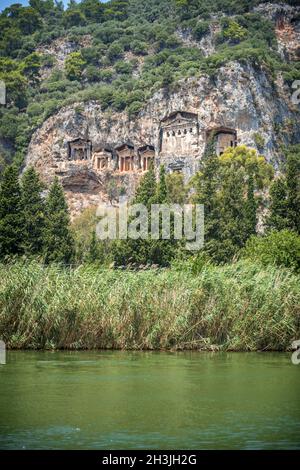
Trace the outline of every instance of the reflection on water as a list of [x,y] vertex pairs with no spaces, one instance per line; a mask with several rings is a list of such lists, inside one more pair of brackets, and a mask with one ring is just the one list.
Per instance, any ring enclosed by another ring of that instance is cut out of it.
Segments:
[[192,352],[176,353],[154,352],[12,352],[8,353],[7,364],[0,367],[0,449],[74,449],[238,449],[300,449],[300,366],[292,365],[289,353],[198,353]]

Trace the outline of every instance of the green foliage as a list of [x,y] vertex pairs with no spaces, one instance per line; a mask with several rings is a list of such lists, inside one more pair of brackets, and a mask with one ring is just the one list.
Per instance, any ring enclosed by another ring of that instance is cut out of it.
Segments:
[[296,145],[289,148],[287,152],[286,161],[286,173],[287,195],[287,215],[289,223],[289,228],[296,230],[300,234],[300,169],[300,145]]
[[121,57],[123,53],[123,48],[119,42],[113,42],[108,49],[108,54],[107,52],[108,57],[112,62]]
[[232,20],[228,20],[228,22],[226,26],[223,31],[223,37],[233,42],[239,42],[247,37],[247,30],[243,27],[239,25],[236,21]]
[[30,166],[24,173],[21,180],[22,202],[23,212],[22,216],[24,221],[23,230],[23,238],[22,243],[25,254],[30,255],[42,254],[43,249],[44,235],[45,206],[41,194],[43,186],[36,171]]
[[295,233],[295,232],[287,230],[283,230],[281,231],[274,231],[264,237],[251,237],[248,241],[245,248],[242,253],[242,256],[251,260],[262,263],[264,265],[273,265],[281,267],[283,266],[291,269],[299,273],[300,273],[300,236]]
[[[134,240],[131,239],[118,241],[112,244],[111,251],[114,261],[118,265],[127,265],[131,263],[144,264],[156,264],[162,266],[168,266],[176,254],[179,248],[179,244],[172,235],[172,216],[171,219],[171,240],[165,240],[163,239],[153,240],[147,232],[145,237]],[[167,204],[170,200],[167,187],[165,171],[165,167],[161,165],[159,179],[157,183],[156,179],[154,169],[150,168],[143,176],[137,189],[133,202],[135,204],[142,204],[148,209],[148,231],[150,227],[151,204]],[[161,234],[161,217],[160,215],[159,229]],[[129,223],[136,219],[130,218]]]
[[287,190],[286,181],[284,177],[279,177],[274,180],[270,188],[270,197],[271,201],[269,211],[269,215],[268,219],[267,224],[270,229],[278,230],[282,230],[288,227],[287,212]]
[[286,151],[286,160],[285,175],[278,178],[274,181],[271,187],[270,194],[271,201],[270,206],[270,213],[267,223],[269,228],[279,230],[287,228],[294,230],[300,235],[300,223],[299,219],[300,209],[300,145],[290,146]]
[[130,47],[132,52],[137,55],[146,55],[147,53],[147,48],[148,50],[147,43],[145,42],[136,40],[134,41],[133,41]]
[[117,63],[116,61],[115,68],[116,72],[122,74],[129,74],[131,75],[133,68],[132,64],[129,62],[122,61],[118,61]]
[[263,149],[265,145],[265,140],[261,134],[257,132],[253,134],[253,137],[256,145],[259,149]]
[[17,14],[18,19],[17,23],[21,33],[25,34],[25,35],[34,33],[36,30],[40,28],[42,24],[40,15],[39,14],[34,8],[29,7],[25,7],[20,9],[19,8],[18,16]]
[[196,40],[200,40],[209,32],[210,28],[209,29],[210,23],[209,21],[198,21],[196,25],[192,30],[193,36]]
[[142,178],[136,192],[134,200],[134,204],[144,204],[148,208],[150,208],[156,194],[156,180],[154,170],[152,167],[145,174]]
[[86,20],[84,14],[82,14],[79,10],[71,9],[73,10],[68,10],[65,12],[64,19],[64,25],[68,28],[74,26],[79,26],[84,25],[86,24]]
[[234,148],[229,148],[219,157],[213,154],[213,145],[210,145],[202,164],[201,172],[193,178],[193,182],[196,192],[194,198],[196,202],[204,204],[205,210],[205,250],[215,262],[220,263],[228,262],[236,256],[251,234],[256,232],[257,211],[260,201],[256,193],[267,188],[273,175],[273,168],[260,156],[252,149],[248,149],[245,145]]
[[[138,113],[153,93],[164,87],[172,90],[180,79],[207,74],[215,78],[219,69],[230,61],[249,62],[256,67],[262,66],[274,75],[281,72],[289,84],[300,77],[299,63],[282,61],[278,54],[274,24],[259,14],[253,12],[253,7],[260,1],[213,0],[161,1],[149,0],[111,1],[104,3],[97,0],[85,0],[77,3],[71,2],[64,12],[60,2],[32,0],[28,8],[17,4],[4,9],[0,16],[0,80],[6,81],[8,106],[19,110],[20,117],[14,118],[10,135],[14,133],[16,121],[20,121],[17,132],[19,141],[11,140],[9,160],[13,159],[21,163],[32,134],[43,121],[60,108],[79,101],[101,100],[104,109],[111,107],[118,111],[126,109],[130,117]],[[38,47],[50,46],[54,39],[71,42],[77,49],[70,54],[65,63],[65,73],[54,68],[49,78],[40,80],[41,66],[55,67],[56,58],[35,53]],[[199,48],[188,46],[178,33],[191,35],[198,41],[209,32],[210,26],[218,23],[222,26],[220,43],[213,54],[205,58]],[[103,82],[111,84],[111,90],[103,89]],[[5,121],[10,113],[2,113]]]
[[63,190],[57,178],[56,178],[50,188],[46,201],[46,211],[44,237],[44,253],[46,262],[70,263],[74,254],[74,241],[69,227],[70,223],[68,209]]
[[184,184],[184,178],[183,174],[178,172],[174,172],[166,175],[166,184],[167,188],[168,202],[178,204],[183,204],[187,202],[188,191],[188,187]]
[[82,56],[81,52],[74,52],[69,54],[65,62],[65,68],[67,77],[71,80],[78,80],[81,78],[82,72],[86,64],[86,63]]
[[24,221],[22,207],[22,201],[21,190],[18,178],[18,170],[13,166],[9,166],[4,171],[1,183],[0,192],[0,254],[1,258],[8,256],[21,254],[23,250],[22,246],[23,230],[23,223]]
[[159,181],[157,186],[156,197],[156,203],[161,204],[167,203],[168,195],[166,180],[166,175],[165,166],[161,164],[160,168],[159,177]]

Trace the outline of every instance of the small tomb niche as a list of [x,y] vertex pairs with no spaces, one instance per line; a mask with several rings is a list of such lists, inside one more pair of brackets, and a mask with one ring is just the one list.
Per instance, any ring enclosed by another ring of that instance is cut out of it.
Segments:
[[218,127],[220,128],[211,129],[207,131],[207,140],[213,136],[215,143],[215,148],[217,156],[219,156],[223,154],[225,150],[229,147],[237,147],[237,131],[234,129],[223,127]]
[[135,157],[134,148],[135,147],[130,144],[124,144],[116,148],[118,159],[118,167],[120,172],[129,172],[134,171],[135,167]]
[[104,171],[108,169],[109,169],[111,163],[112,157],[112,153],[110,149],[104,148],[96,148],[93,155],[94,169],[97,171]]
[[147,171],[150,169],[151,165],[154,166],[155,151],[153,146],[149,145],[147,145],[140,148],[139,147],[140,165],[142,171]]
[[91,159],[91,154],[92,146],[91,141],[84,139],[78,138],[73,141],[68,143],[68,154],[69,160],[78,162],[82,162],[87,161]]
[[178,173],[182,174],[184,170],[184,161],[180,160],[178,160],[173,162],[168,165],[168,169],[169,173]]

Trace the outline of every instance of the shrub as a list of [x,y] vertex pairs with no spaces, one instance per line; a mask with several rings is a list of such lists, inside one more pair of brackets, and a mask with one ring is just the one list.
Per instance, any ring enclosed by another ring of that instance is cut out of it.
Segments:
[[134,40],[131,45],[131,50],[134,54],[139,55],[143,55],[147,54],[147,45],[145,42]]
[[263,149],[263,148],[265,144],[265,140],[263,136],[259,133],[257,132],[253,134],[253,138],[256,145],[259,149]]
[[242,256],[253,261],[257,261],[264,265],[270,265],[283,266],[291,269],[299,273],[300,271],[300,236],[295,233],[295,232],[287,230],[280,231],[274,231],[264,237],[252,236],[247,242],[245,248],[242,253]]
[[192,31],[193,37],[197,40],[201,40],[203,36],[205,36],[209,31],[209,21],[199,21],[193,29]]
[[82,72],[86,64],[86,63],[82,56],[81,52],[74,52],[69,54],[65,62],[65,68],[67,77],[71,80],[77,80],[81,78]]
[[223,30],[223,36],[233,42],[239,42],[247,37],[247,31],[244,27],[240,26],[237,22],[233,20],[229,20],[228,22],[228,26]]
[[123,48],[118,42],[113,42],[109,48],[108,51],[108,57],[111,61],[115,61],[116,59],[120,58],[122,54],[124,49]]
[[122,61],[118,61],[115,65],[115,69],[117,73],[122,74],[130,74],[132,73],[133,67],[131,63],[129,62]]
[[139,113],[143,106],[143,103],[139,101],[133,101],[128,107],[128,115],[131,117]]

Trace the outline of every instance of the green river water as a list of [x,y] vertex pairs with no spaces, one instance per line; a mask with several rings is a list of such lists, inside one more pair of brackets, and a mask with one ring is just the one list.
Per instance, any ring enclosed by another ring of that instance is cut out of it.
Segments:
[[8,351],[6,365],[0,365],[0,449],[201,449],[300,449],[300,367],[292,364],[290,354],[280,353],[207,353],[185,352],[176,353],[160,352],[38,352]]

